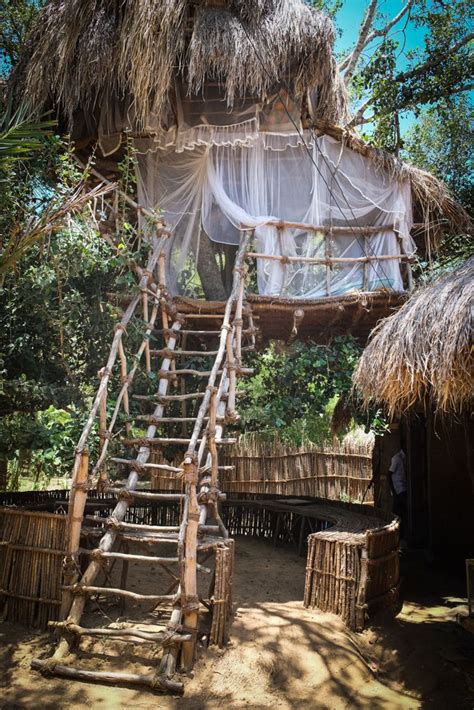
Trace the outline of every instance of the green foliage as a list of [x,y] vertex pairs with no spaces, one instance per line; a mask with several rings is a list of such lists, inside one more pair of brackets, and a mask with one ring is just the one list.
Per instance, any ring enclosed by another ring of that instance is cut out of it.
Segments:
[[417,124],[412,127],[405,138],[405,155],[410,161],[441,179],[448,185],[454,197],[458,200],[470,211],[474,207],[473,190],[473,163],[472,148],[474,140],[474,109],[466,97],[462,96],[456,100],[449,98],[442,100],[434,107],[430,107],[420,113]]
[[54,121],[38,121],[27,116],[22,109],[11,115],[8,109],[0,120],[0,181],[5,182],[7,178],[7,171],[14,161],[31,159],[33,153],[42,149],[44,145],[44,139],[51,135],[51,130],[55,124]]
[[287,349],[273,343],[264,353],[250,358],[256,371],[253,377],[239,383],[239,408],[243,428],[247,430],[272,433],[278,431],[283,439],[298,443],[305,439],[317,443],[329,438],[332,411],[339,396],[348,394],[351,389],[351,377],[361,351],[355,340],[341,337],[335,339],[329,347],[310,343],[297,342]]
[[0,4],[0,74],[8,74],[10,68],[18,62],[22,48],[39,10],[45,4],[45,0],[3,0]]

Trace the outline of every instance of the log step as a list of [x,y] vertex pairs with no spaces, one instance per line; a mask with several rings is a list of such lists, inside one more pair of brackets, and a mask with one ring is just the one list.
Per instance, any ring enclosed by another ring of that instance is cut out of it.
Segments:
[[92,681],[98,681],[104,683],[110,683],[114,684],[119,683],[142,685],[155,689],[159,689],[175,693],[182,693],[184,687],[181,682],[173,681],[166,677],[156,674],[136,674],[120,672],[92,671],[73,667],[69,665],[64,665],[57,663],[52,663],[48,660],[34,659],[31,664],[32,668],[38,670],[61,676],[79,680]]

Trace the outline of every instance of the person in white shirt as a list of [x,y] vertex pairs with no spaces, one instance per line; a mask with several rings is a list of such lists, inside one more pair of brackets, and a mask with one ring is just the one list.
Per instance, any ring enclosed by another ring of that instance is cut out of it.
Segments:
[[400,536],[404,537],[404,522],[406,514],[407,498],[406,456],[404,452],[401,448],[392,458],[389,470],[393,501],[393,512],[399,516],[401,520]]

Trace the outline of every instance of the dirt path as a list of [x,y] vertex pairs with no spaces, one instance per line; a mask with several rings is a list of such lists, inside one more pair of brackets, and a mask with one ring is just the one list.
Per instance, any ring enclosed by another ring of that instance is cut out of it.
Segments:
[[140,689],[87,684],[40,676],[29,669],[31,659],[44,653],[49,641],[46,634],[39,635],[10,624],[0,625],[0,660],[2,671],[0,708],[83,708],[147,710],[153,708],[201,709],[234,708],[308,708],[335,710],[346,708],[369,708],[373,710],[395,710],[399,708],[472,709],[474,702],[469,699],[470,683],[474,681],[474,648],[471,637],[455,625],[456,599],[442,607],[427,603],[407,603],[398,619],[385,626],[359,635],[348,632],[337,617],[303,609],[304,560],[296,557],[292,550],[273,549],[269,544],[254,540],[238,539],[235,584],[236,617],[232,629],[232,642],[226,650],[202,651],[193,676],[185,679],[185,698],[171,698]]

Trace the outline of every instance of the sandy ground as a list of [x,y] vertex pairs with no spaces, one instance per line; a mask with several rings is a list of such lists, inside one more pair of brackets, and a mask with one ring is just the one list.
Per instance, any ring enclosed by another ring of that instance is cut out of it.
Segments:
[[[193,675],[185,678],[185,697],[175,698],[132,687],[113,687],[42,676],[29,669],[31,658],[48,655],[50,637],[7,623],[0,626],[0,708],[83,708],[147,710],[153,708],[201,709],[234,708],[310,708],[334,710],[345,708],[369,708],[373,710],[395,710],[399,708],[466,710],[474,708],[474,638],[455,623],[456,613],[465,609],[462,599],[455,596],[448,576],[440,588],[439,579],[420,574],[418,561],[413,562],[410,578],[415,580],[407,590],[407,600],[398,619],[358,634],[348,632],[337,617],[303,609],[301,602],[304,582],[304,561],[289,549],[274,549],[266,542],[238,538],[235,580],[235,614],[230,643],[225,650],[201,650]],[[108,666],[109,658],[95,648],[89,664],[102,669]],[[115,649],[114,667],[126,668],[123,654]],[[144,581],[138,576],[134,580],[137,587],[143,587]]]

